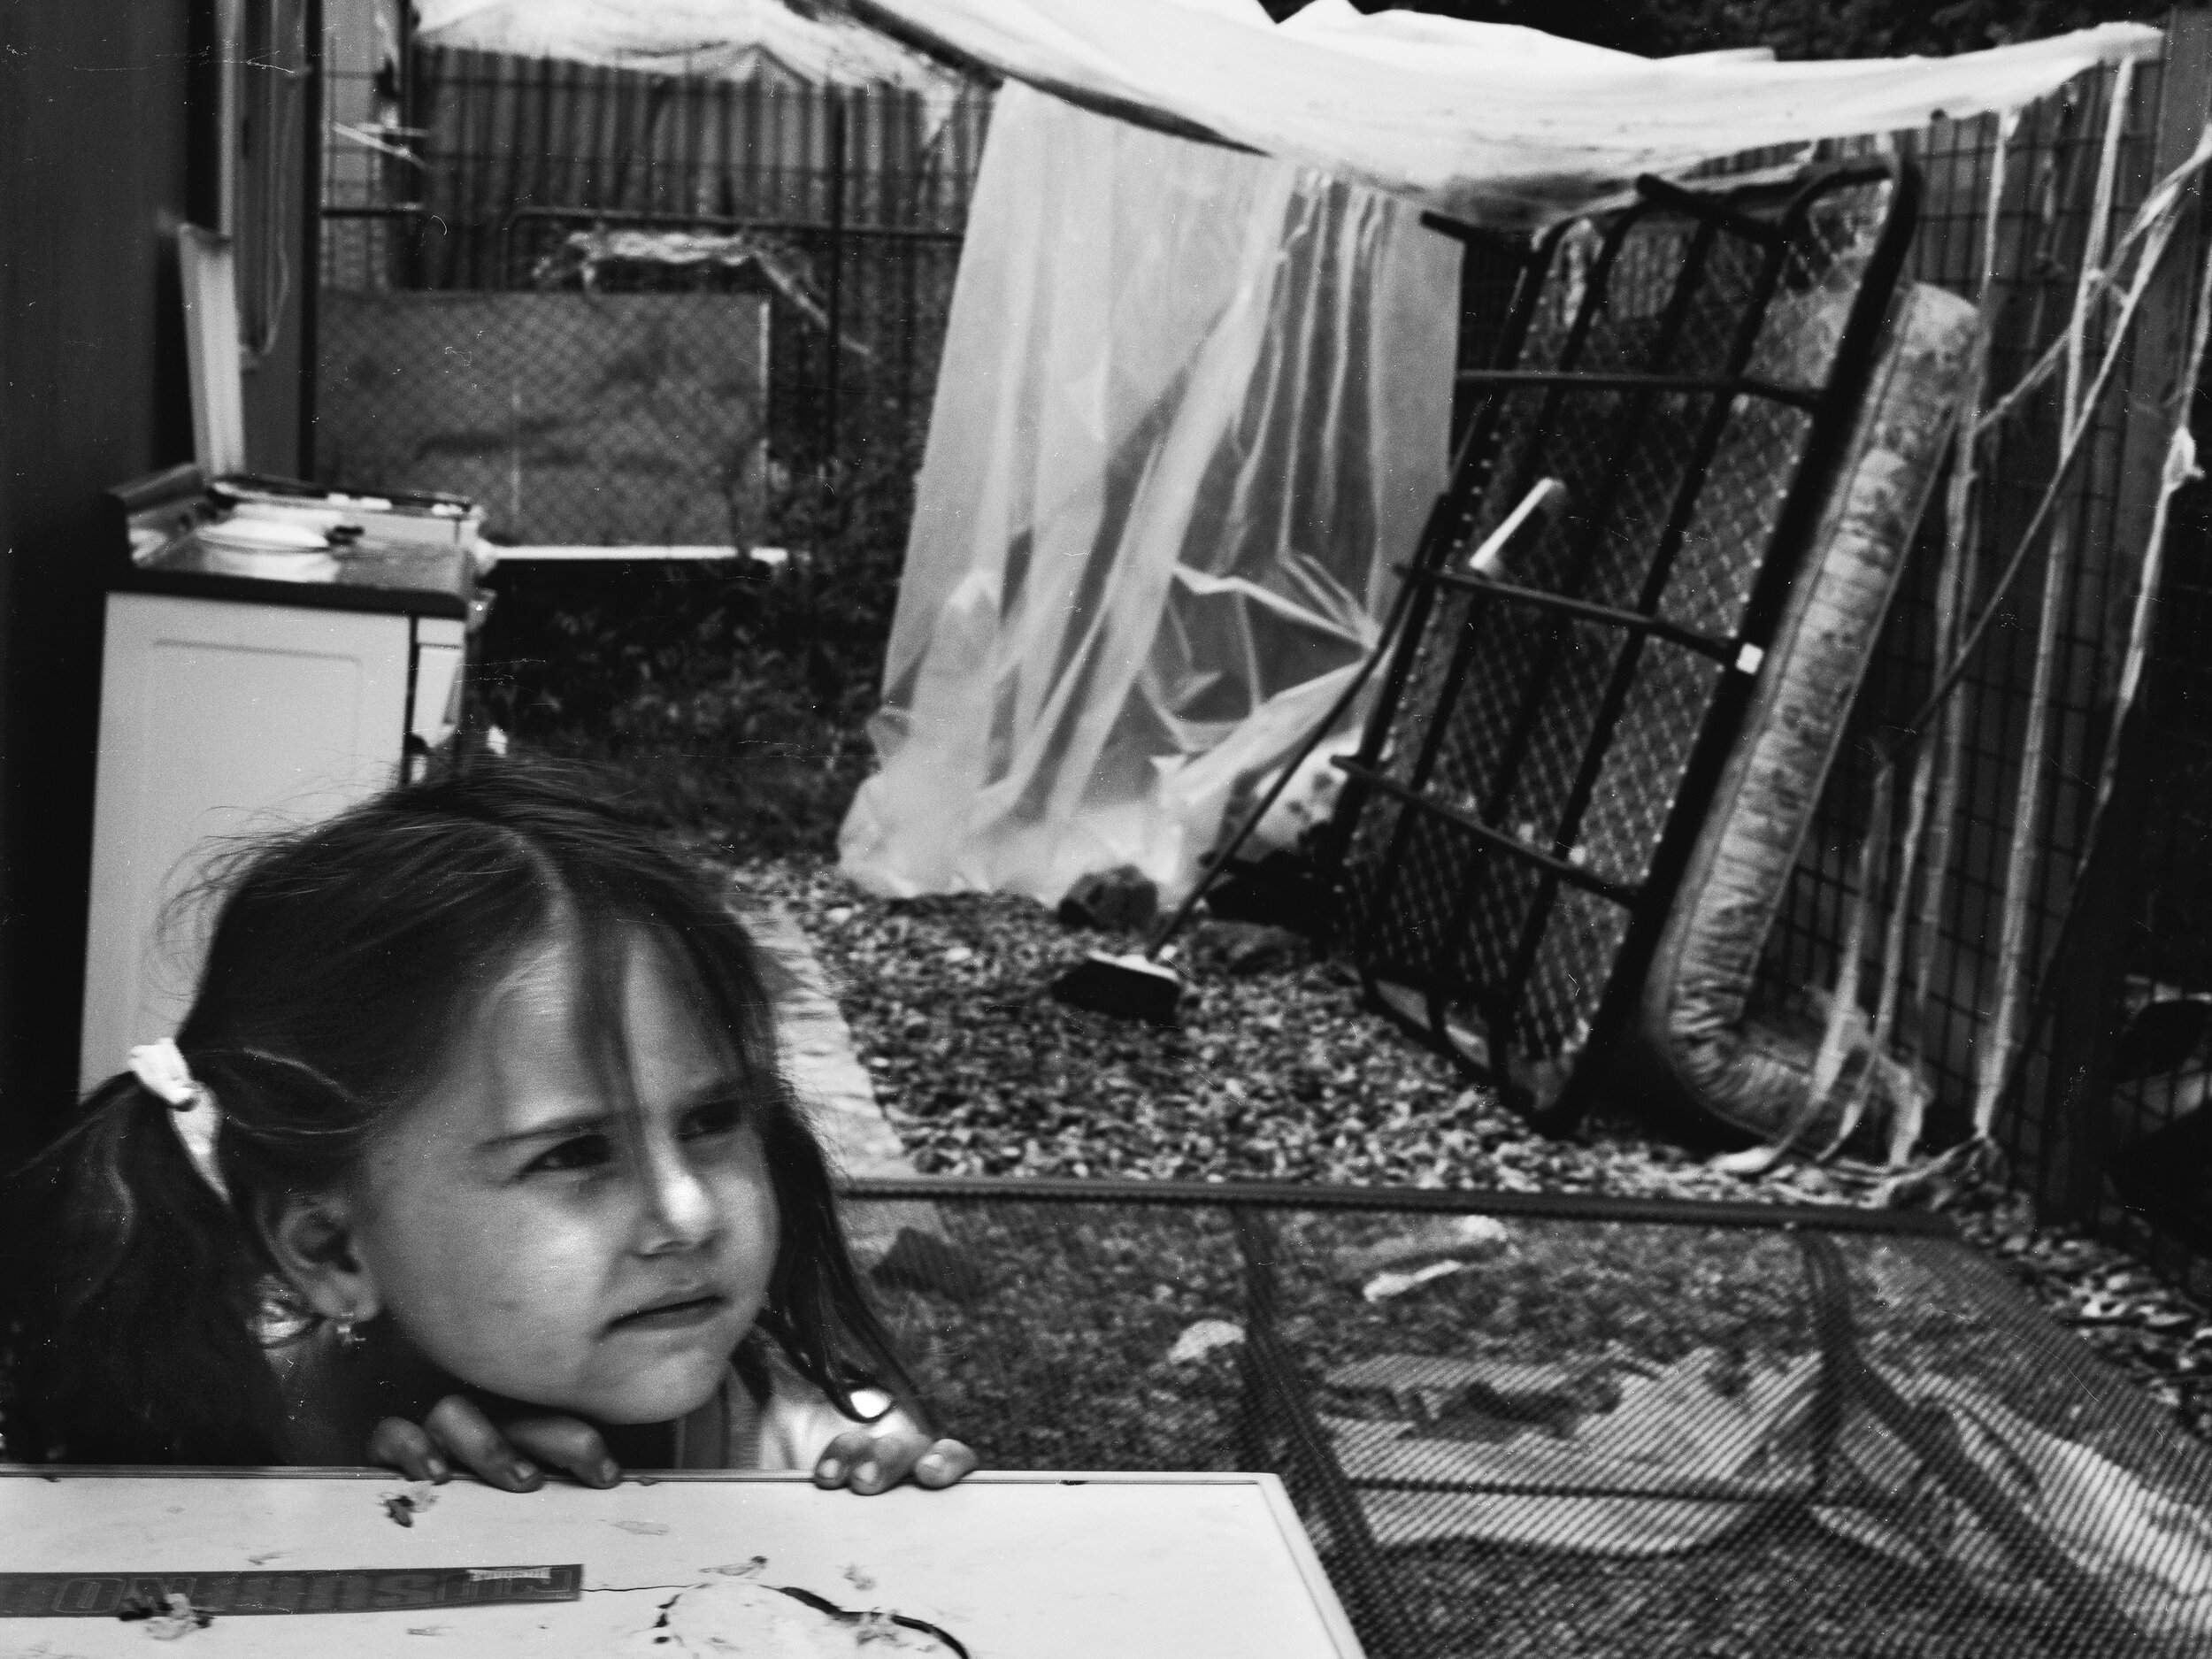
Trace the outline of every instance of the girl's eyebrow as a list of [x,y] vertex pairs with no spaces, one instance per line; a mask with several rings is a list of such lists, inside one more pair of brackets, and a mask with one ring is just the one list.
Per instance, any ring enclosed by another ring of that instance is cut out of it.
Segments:
[[[600,1110],[573,1114],[511,1133],[488,1138],[480,1143],[480,1150],[492,1150],[522,1142],[565,1137],[603,1130],[611,1121],[612,1115]],[[680,1113],[741,1097],[744,1087],[736,1077],[718,1077],[687,1092],[675,1102],[674,1110]]]
[[519,1142],[545,1139],[565,1137],[602,1129],[609,1123],[609,1115],[603,1112],[588,1112],[553,1120],[519,1131],[488,1138],[480,1143],[480,1149],[492,1149]]

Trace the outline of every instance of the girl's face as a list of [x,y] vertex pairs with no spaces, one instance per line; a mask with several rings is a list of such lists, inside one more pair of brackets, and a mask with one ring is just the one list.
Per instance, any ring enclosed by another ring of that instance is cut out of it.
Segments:
[[373,1141],[349,1195],[357,1259],[397,1331],[437,1369],[474,1387],[619,1425],[678,1418],[709,1399],[765,1301],[778,1246],[779,1214],[751,1103],[660,950],[642,933],[632,933],[624,966],[622,1000],[636,1110],[605,1094],[587,1048],[569,962],[557,946],[539,952],[494,991],[476,1031],[456,1043],[456,1058],[422,1102],[394,1119]]

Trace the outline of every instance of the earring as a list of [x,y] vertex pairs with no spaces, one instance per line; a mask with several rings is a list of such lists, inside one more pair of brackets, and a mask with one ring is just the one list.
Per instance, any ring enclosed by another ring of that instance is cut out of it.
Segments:
[[339,1316],[334,1322],[334,1332],[337,1343],[342,1350],[351,1352],[360,1346],[363,1340],[356,1328],[355,1316],[350,1310]]

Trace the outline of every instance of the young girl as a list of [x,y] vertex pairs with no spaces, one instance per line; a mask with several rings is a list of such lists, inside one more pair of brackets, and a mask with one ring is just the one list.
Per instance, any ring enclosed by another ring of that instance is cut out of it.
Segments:
[[195,1001],[173,1042],[139,1051],[20,1180],[27,1299],[7,1426],[11,1455],[88,1463],[394,1464],[415,1478],[445,1479],[457,1461],[512,1489],[543,1479],[517,1448],[602,1485],[618,1466],[814,1468],[818,1484],[878,1491],[907,1477],[948,1486],[974,1465],[964,1446],[930,1439],[872,1384],[910,1402],[913,1393],[845,1250],[824,1160],[780,1076],[763,972],[741,926],[694,874],[572,781],[495,768],[395,792],[254,852],[227,887]]

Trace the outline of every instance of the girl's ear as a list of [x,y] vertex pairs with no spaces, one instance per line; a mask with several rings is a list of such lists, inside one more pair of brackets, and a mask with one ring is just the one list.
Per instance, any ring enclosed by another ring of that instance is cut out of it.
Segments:
[[380,1299],[373,1277],[357,1252],[349,1206],[343,1195],[291,1194],[268,1199],[257,1218],[273,1258],[300,1295],[324,1317],[365,1323],[380,1312]]

